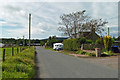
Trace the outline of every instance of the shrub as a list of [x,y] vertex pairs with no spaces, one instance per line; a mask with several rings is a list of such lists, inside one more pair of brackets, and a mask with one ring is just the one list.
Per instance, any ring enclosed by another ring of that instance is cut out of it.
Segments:
[[75,53],[77,54],[81,54],[91,56],[95,56],[95,53],[91,53],[85,52],[81,50],[79,50]]
[[78,47],[77,38],[73,39],[72,40],[72,45],[71,49],[74,51],[78,50]]
[[40,45],[42,46],[45,45],[45,41],[40,41]]
[[77,44],[79,49],[81,47],[81,43],[82,44],[86,43],[86,38],[84,37],[80,38],[77,38]]
[[91,56],[95,56],[95,53],[88,53],[87,51],[86,55]]
[[53,44],[56,43],[63,42],[60,40],[55,39],[51,39],[48,41],[48,45],[46,46],[53,47]]
[[104,39],[104,44],[106,51],[109,51],[111,48],[113,42],[112,38],[108,36],[109,37],[105,36]]
[[86,40],[86,43],[88,44],[92,44],[95,43],[91,40]]
[[72,40],[71,39],[67,39],[63,41],[63,49],[68,50],[70,50],[71,52],[72,48]]
[[104,43],[103,38],[99,38],[101,39],[96,40],[95,44],[99,44],[103,45]]
[[77,49],[80,48],[82,43],[83,45],[86,41],[87,40],[83,37],[84,38],[79,38],[71,39],[67,39],[63,41],[63,49],[73,51],[79,50]]
[[104,54],[111,56],[113,56],[115,54],[111,51],[106,51],[108,52],[104,52]]

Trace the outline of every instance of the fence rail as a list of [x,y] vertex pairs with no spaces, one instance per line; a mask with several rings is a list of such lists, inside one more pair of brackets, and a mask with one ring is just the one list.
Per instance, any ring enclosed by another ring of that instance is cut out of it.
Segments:
[[[10,49],[9,47],[8,53],[11,54],[13,57],[16,53],[17,54],[21,52],[27,48],[29,47],[11,47]],[[6,53],[8,48],[3,48],[2,51],[3,55],[2,53],[2,61],[4,62],[6,58],[6,54],[8,54]]]

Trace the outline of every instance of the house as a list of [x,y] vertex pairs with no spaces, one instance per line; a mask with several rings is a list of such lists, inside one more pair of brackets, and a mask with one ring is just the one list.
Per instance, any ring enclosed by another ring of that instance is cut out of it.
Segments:
[[75,38],[76,35],[76,39],[77,38],[84,37],[87,39],[90,39],[94,41],[95,41],[101,37],[96,33],[94,29],[90,30],[92,31],[88,31],[80,32],[75,35],[76,34],[72,34],[71,38]]

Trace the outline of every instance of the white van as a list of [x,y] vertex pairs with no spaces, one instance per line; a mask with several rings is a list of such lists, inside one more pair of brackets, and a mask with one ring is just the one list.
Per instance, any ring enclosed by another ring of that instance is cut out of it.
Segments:
[[53,49],[56,50],[62,50],[63,48],[63,44],[61,43],[54,43],[53,45]]

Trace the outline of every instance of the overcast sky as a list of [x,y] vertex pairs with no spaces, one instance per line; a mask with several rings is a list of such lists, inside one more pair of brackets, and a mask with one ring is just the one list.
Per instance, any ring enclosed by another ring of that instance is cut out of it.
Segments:
[[21,2],[17,2],[10,0],[10,2],[5,2],[5,1],[1,4],[0,5],[0,30],[2,30],[2,34],[0,34],[0,37],[7,38],[22,38],[23,34],[25,37],[26,38],[28,38],[28,14],[31,13],[32,15],[32,35],[31,37],[35,39],[40,39],[47,38],[52,35],[61,36],[62,33],[57,30],[59,26],[58,23],[60,20],[59,16],[65,13],[69,13],[79,11],[86,10],[86,14],[90,16],[95,19],[102,18],[108,21],[106,28],[106,30],[108,25],[110,28],[110,35],[113,36],[118,36],[118,5],[117,0],[115,0],[113,3],[113,0],[109,0],[109,2],[103,2],[106,0],[103,0],[101,3],[100,0],[96,0],[99,2],[89,1],[91,0],[85,0],[84,2],[79,0],[74,0],[70,2],[66,1],[66,2],[61,1],[55,2],[54,0],[50,0],[51,2],[46,1],[48,0],[43,0],[43,2],[41,2],[37,0],[30,0],[30,2],[26,1],[27,2],[19,1]]

